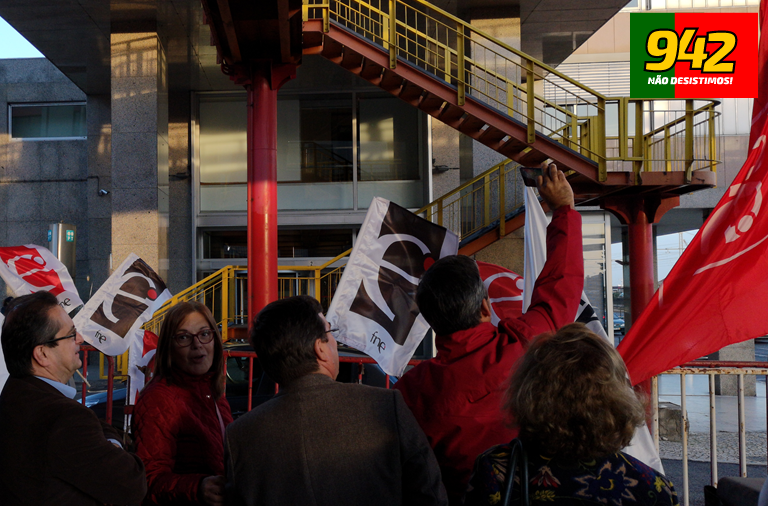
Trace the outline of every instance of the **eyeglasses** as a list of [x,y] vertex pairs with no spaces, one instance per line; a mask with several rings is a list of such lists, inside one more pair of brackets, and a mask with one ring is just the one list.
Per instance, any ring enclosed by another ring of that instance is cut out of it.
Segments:
[[326,330],[326,333],[330,333],[334,334],[338,332],[341,329],[337,328],[332,328],[334,329],[330,329]]
[[68,335],[50,340],[40,344],[51,344],[62,340],[71,339],[77,340],[77,330],[74,331],[74,332]]
[[194,338],[197,338],[200,344],[207,344],[212,341],[214,336],[214,332],[210,329],[204,329],[199,332],[195,334],[187,333],[182,333],[174,335],[174,340],[179,347],[186,347],[191,345]]

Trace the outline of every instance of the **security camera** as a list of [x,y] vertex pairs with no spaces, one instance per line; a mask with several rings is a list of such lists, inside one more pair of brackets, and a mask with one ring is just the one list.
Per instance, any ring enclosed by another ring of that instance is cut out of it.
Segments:
[[99,191],[98,189],[98,195],[101,196],[105,196],[109,194],[110,193],[109,191],[104,189],[100,189]]

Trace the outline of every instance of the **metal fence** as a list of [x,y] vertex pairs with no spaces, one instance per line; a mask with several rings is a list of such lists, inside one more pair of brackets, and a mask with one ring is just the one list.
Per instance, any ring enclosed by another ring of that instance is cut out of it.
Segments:
[[[710,483],[715,486],[718,480],[717,417],[715,386],[715,381],[717,377],[736,376],[738,385],[737,396],[737,405],[739,456],[739,476],[747,478],[747,451],[746,432],[747,420],[746,416],[744,383],[747,376],[765,376],[768,380],[768,363],[762,362],[695,361],[661,374],[666,375],[678,375],[680,379],[680,397],[682,437],[682,483],[676,485],[676,489],[682,497],[682,505],[690,505],[689,474],[689,417],[687,413],[688,398],[686,380],[690,376],[708,376],[709,386],[710,457]],[[651,429],[657,452],[659,448],[659,375],[651,380],[651,412],[652,422]],[[253,364],[256,354],[251,351],[239,351],[227,350],[224,357],[240,357],[248,360],[248,409],[252,409],[253,379]],[[113,389],[115,374],[115,357],[104,357],[109,364],[106,421],[111,424],[113,407]],[[376,363],[371,357],[362,356],[358,357],[340,356],[340,362],[356,364],[358,368],[358,382],[362,381],[364,366]],[[98,351],[89,346],[84,346],[83,374],[87,375],[87,354]],[[88,392],[87,385],[83,383],[81,393],[84,404]],[[768,421],[768,411],[759,415]],[[390,387],[390,378],[386,375],[386,388]],[[415,366],[420,360],[410,360],[410,364]]]

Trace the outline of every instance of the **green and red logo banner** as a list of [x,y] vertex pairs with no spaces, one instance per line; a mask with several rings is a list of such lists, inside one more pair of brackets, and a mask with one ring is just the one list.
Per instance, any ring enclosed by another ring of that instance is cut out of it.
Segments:
[[630,94],[632,98],[753,98],[757,96],[758,15],[754,13],[631,13],[630,18]]

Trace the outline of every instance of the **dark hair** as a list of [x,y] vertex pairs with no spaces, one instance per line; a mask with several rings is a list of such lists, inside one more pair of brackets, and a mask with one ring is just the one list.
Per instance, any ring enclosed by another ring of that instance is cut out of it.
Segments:
[[563,326],[557,333],[540,335],[533,341],[512,375],[506,397],[505,408],[511,416],[512,424],[520,429],[520,438],[533,441],[547,454],[568,460],[589,460],[609,455],[628,445],[637,427],[643,422],[645,411],[642,403],[628,382],[626,368],[620,355],[609,343],[592,332],[580,322]]
[[272,302],[262,309],[254,320],[249,336],[250,344],[256,352],[262,366],[269,377],[279,384],[285,384],[311,373],[317,372],[319,368],[314,350],[314,343],[319,338],[323,343],[328,340],[325,327],[318,314],[322,312],[322,307],[316,299],[308,296],[295,296]]
[[49,347],[56,347],[59,342],[45,343],[55,338],[56,333],[60,330],[58,324],[50,315],[51,310],[59,305],[55,296],[46,291],[40,291],[32,294],[19,297],[10,300],[6,299],[3,309],[6,318],[3,324],[1,340],[3,352],[8,370],[11,377],[19,378],[32,375],[32,358],[34,349],[42,343]]
[[447,335],[474,327],[480,324],[482,301],[488,296],[475,261],[467,256],[455,255],[442,258],[433,264],[422,277],[416,292],[416,301],[420,311],[438,336]]
[[164,378],[169,383],[178,383],[179,379],[172,360],[171,347],[175,336],[186,317],[193,313],[199,313],[205,318],[214,335],[213,343],[214,353],[213,361],[209,371],[212,375],[210,386],[215,398],[220,398],[224,393],[224,386],[225,376],[222,339],[217,326],[209,309],[202,303],[196,301],[178,302],[167,312],[159,334],[155,359],[154,378]]

